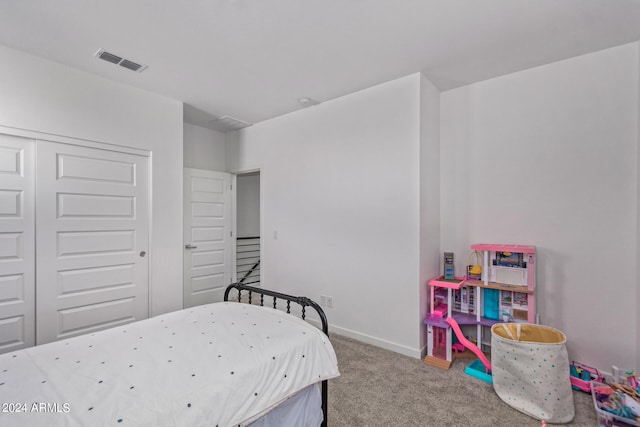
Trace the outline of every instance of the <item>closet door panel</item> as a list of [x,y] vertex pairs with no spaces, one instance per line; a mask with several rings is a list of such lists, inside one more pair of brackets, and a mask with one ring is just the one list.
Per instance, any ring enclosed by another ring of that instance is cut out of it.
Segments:
[[37,253],[37,344],[43,343],[119,325],[148,317],[148,256],[149,204],[148,157],[112,151],[41,141],[37,145]]
[[34,200],[34,141],[30,139],[0,134],[0,353],[11,351],[34,345],[35,337],[34,309],[35,305]]

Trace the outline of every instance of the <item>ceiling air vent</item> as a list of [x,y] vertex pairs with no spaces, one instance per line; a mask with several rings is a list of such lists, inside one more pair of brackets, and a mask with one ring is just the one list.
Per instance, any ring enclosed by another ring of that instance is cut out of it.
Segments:
[[98,58],[114,64],[119,65],[130,70],[137,72],[141,72],[148,67],[146,65],[142,65],[134,61],[127,59],[115,54],[106,51],[100,48],[94,55]]
[[119,65],[133,71],[139,72],[145,66],[136,63],[132,61],[126,59],[121,61]]
[[226,115],[215,119],[209,122],[209,123],[212,128],[221,132],[228,132],[237,130],[250,126],[252,124]]
[[103,51],[99,51],[99,58],[111,63],[116,64],[118,64],[123,59],[121,57],[114,55],[108,52]]

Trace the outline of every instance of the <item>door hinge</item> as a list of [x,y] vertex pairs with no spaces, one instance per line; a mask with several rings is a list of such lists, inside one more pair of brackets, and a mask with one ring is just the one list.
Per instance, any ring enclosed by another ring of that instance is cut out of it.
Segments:
[[230,231],[230,237],[233,237],[233,233],[234,232]]

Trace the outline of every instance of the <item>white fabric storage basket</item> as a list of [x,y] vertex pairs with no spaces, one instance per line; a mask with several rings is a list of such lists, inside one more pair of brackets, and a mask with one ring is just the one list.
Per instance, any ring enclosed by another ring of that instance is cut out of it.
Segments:
[[492,326],[492,378],[495,391],[502,400],[514,408],[536,419],[554,423],[566,423],[572,421],[575,412],[570,378],[569,361],[566,346],[566,337],[562,332],[550,327],[524,323],[499,323]]

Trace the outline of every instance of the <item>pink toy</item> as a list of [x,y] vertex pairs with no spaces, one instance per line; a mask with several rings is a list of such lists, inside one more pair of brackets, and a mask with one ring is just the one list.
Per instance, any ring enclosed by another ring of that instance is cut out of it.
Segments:
[[443,328],[437,328],[435,331],[435,343],[436,347],[445,347],[446,345],[446,334]]
[[459,353],[463,352],[465,348],[461,343],[456,343],[451,345],[452,349],[453,350]]
[[446,321],[452,328],[456,335],[460,343],[474,353],[479,359],[485,367],[487,375],[491,369],[491,364],[484,354],[477,346],[472,343],[465,337],[456,320],[452,317],[447,317]]
[[446,303],[442,303],[433,309],[432,315],[438,317],[442,318],[446,316],[447,314],[448,309],[448,305]]
[[[471,250],[482,252],[482,256],[477,262],[482,262],[480,278],[455,277],[446,281],[444,274],[428,281],[430,300],[424,322],[426,326],[426,343],[427,351],[423,363],[443,369],[449,369],[455,358],[467,356],[458,354],[459,346],[454,347],[456,341],[453,329],[444,319],[454,317],[464,330],[474,329],[479,347],[478,352],[486,348],[481,344],[487,341],[487,328],[501,321],[536,323],[535,296],[535,275],[536,259],[535,246],[487,244],[473,244]],[[485,366],[479,358],[467,367],[483,376],[470,375],[490,383],[491,376],[485,373]],[[508,319],[504,320],[503,314],[508,314]]]
[[573,388],[587,393],[591,393],[591,381],[602,382],[604,381],[604,377],[594,368],[575,362],[571,362],[570,368],[570,381]]

